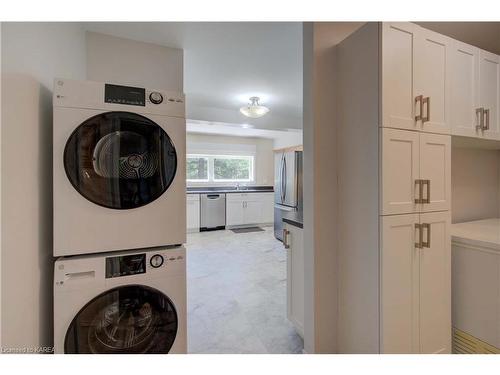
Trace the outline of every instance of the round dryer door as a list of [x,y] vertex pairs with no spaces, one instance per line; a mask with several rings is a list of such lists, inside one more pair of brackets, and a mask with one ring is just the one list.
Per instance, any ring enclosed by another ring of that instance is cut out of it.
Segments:
[[66,334],[64,346],[65,353],[76,354],[124,354],[147,353],[168,353],[174,342],[178,326],[177,314],[174,306],[170,299],[159,291],[149,287],[137,285],[129,285],[110,290],[100,295],[88,303],[76,316],[70,325]]
[[93,203],[112,209],[130,209],[145,205],[155,200],[168,189],[174,178],[177,167],[177,157],[174,145],[165,131],[157,124],[144,116],[127,112],[107,112],[90,118],[77,127],[68,139],[64,153],[64,165],[66,173],[71,183],[78,192]]

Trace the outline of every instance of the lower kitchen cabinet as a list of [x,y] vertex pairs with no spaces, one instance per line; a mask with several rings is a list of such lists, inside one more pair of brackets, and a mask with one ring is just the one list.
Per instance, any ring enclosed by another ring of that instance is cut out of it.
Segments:
[[194,232],[199,231],[200,227],[200,194],[188,194],[186,199],[187,205],[186,218],[187,216],[187,232]]
[[434,212],[429,213],[387,216],[381,218],[381,316],[381,353],[451,353],[451,252],[450,229],[451,221],[449,212]]
[[242,201],[229,199],[230,195],[228,194],[226,197],[226,226],[234,226],[243,225],[245,221],[244,216],[244,202]]
[[226,226],[236,226],[262,224],[272,223],[274,211],[273,212],[274,198],[273,193],[231,193],[226,195]]
[[304,328],[304,305],[305,301],[304,294],[304,256],[303,229],[286,223],[284,225],[284,235],[283,243],[287,252],[287,302],[287,317],[292,323],[301,337],[303,337]]

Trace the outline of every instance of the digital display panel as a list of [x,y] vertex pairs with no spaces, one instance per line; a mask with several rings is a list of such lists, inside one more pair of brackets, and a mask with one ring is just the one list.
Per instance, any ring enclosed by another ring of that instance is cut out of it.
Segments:
[[141,274],[146,273],[146,254],[133,254],[133,255],[110,257],[106,258],[106,278],[110,278]]
[[105,102],[107,103],[142,106],[145,106],[145,101],[146,93],[144,88],[141,88],[124,86],[108,84],[105,84]]

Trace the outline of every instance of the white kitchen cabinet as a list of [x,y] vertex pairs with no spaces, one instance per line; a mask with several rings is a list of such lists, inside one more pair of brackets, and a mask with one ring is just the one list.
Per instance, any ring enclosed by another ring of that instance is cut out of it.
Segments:
[[304,256],[303,229],[284,222],[284,236],[283,243],[287,252],[286,254],[287,258],[287,318],[290,320],[301,337],[304,335],[304,306],[305,302],[304,293],[304,284],[305,280],[304,273]]
[[479,60],[479,100],[480,108],[484,109],[484,126],[485,130],[483,132],[485,138],[490,139],[495,139],[500,140],[500,121],[499,117],[500,95],[500,56],[481,50]]
[[422,184],[422,194],[417,194],[425,201],[427,199],[428,203],[422,203],[420,211],[428,212],[449,210],[451,207],[451,137],[446,135],[424,133],[420,133],[419,145],[420,149],[419,154],[419,173]]
[[446,134],[450,134],[449,101],[450,88],[449,79],[449,59],[451,39],[436,33],[422,28],[412,23],[382,23],[382,30],[382,126],[404,129]]
[[491,140],[500,140],[500,62],[499,56],[472,46],[454,40],[450,61],[451,101],[450,107],[451,113],[452,135],[472,137]]
[[[245,224],[244,217],[244,201],[230,200],[226,198],[226,226],[237,226]],[[228,194],[225,196],[227,197],[230,195]]]
[[428,229],[422,226],[423,238],[423,247],[419,253],[419,321],[419,353],[451,353],[451,238],[450,234],[451,216],[449,211],[441,212],[425,213],[420,215],[420,225],[428,225]]
[[273,193],[231,193],[226,195],[226,226],[233,226],[252,225],[273,223],[273,207]]
[[422,94],[422,105],[420,108],[420,99],[416,104],[416,116],[420,115],[423,119],[416,121],[421,125],[420,130],[435,133],[450,134],[451,126],[449,115],[450,109],[449,98],[450,90],[449,81],[450,72],[449,58],[451,47],[451,39],[440,34],[418,27],[414,58],[415,80],[414,92],[415,98]]
[[451,349],[450,268],[450,194],[451,190],[450,79],[451,71],[448,65],[451,53],[452,40],[409,23],[367,23],[336,46],[337,52],[336,68],[338,100],[337,122],[338,223],[335,266],[338,282],[336,291],[337,317],[336,348],[339,353],[449,353]]
[[381,345],[381,353],[417,353],[419,348],[418,337],[418,278],[419,274],[418,263],[418,255],[420,250],[414,246],[417,240],[415,225],[419,223],[419,214],[386,216],[382,218],[381,227]]
[[245,201],[244,210],[244,224],[258,224],[263,222],[263,202],[259,199],[251,199],[254,197],[250,197],[249,199]]
[[381,205],[382,215],[449,210],[451,201],[451,136],[444,135],[395,129],[381,128],[381,155]]
[[187,200],[186,198],[187,206],[186,216],[187,218],[187,232],[195,232],[199,231],[200,225],[200,194],[187,194]]
[[383,104],[382,113],[382,126],[402,129],[417,130],[420,124],[416,124],[415,117],[414,102],[415,98],[414,91],[414,70],[413,61],[415,52],[414,47],[417,37],[416,35],[417,31],[416,25],[409,23],[382,23],[382,30],[383,39],[382,48],[382,100]]
[[480,50],[476,47],[461,42],[455,41],[452,44],[450,63],[450,76],[451,92],[450,97],[452,133],[454,135],[473,137],[477,137],[482,135],[482,131],[478,128],[479,122],[478,116],[476,110],[479,106],[479,56]]
[[395,129],[381,128],[382,148],[382,176],[381,180],[382,214],[392,214],[416,212],[419,206],[415,201],[417,192],[416,186],[416,182],[419,178],[419,132],[407,131]]
[[431,213],[387,216],[382,218],[381,251],[381,353],[451,353],[451,264],[450,255],[451,251],[450,228],[451,221],[449,212],[435,212]]

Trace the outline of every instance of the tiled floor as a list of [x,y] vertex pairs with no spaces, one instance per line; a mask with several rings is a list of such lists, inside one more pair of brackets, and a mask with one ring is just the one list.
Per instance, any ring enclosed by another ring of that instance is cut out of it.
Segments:
[[188,264],[187,268],[188,282],[188,353],[302,353],[303,341],[286,318],[286,255],[282,244],[274,238],[272,228],[266,228],[264,232],[245,233],[237,234],[230,231],[218,231],[188,234]]

